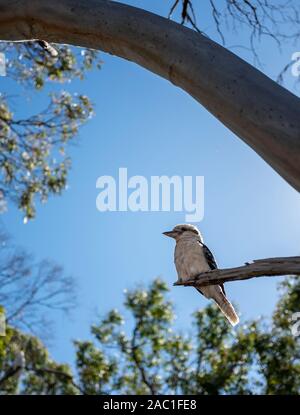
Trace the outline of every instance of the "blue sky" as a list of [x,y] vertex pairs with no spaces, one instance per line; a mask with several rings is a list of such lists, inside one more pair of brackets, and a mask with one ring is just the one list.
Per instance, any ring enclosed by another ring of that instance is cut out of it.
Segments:
[[[185,212],[99,212],[96,208],[96,181],[99,176],[110,175],[117,178],[119,167],[127,167],[129,176],[142,175],[149,179],[153,175],[205,176],[205,212],[203,221],[198,225],[221,267],[237,266],[256,258],[300,254],[300,196],[247,146],[187,94],[168,82],[134,64],[102,53],[103,66],[101,71],[92,71],[83,82],[75,81],[65,89],[86,93],[95,104],[96,115],[82,128],[77,145],[71,148],[72,168],[69,177],[69,187],[61,197],[51,198],[47,204],[38,207],[37,218],[24,226],[22,214],[13,206],[1,218],[17,244],[26,248],[40,259],[50,258],[63,265],[67,273],[73,275],[77,282],[79,303],[71,318],[57,316],[54,327],[55,337],[50,347],[53,357],[60,361],[73,361],[71,339],[84,339],[88,337],[90,324],[96,321],[96,311],[101,315],[112,308],[122,309],[123,289],[149,283],[155,276],[161,276],[170,285],[170,297],[175,305],[178,327],[185,331],[189,326],[191,313],[208,302],[192,288],[171,287],[176,277],[173,259],[174,242],[161,234],[178,223],[184,222]],[[227,284],[228,297],[238,305],[242,320],[270,314],[277,299],[276,285],[280,278],[263,278]],[[297,50],[296,46],[283,48],[281,55],[271,41],[265,41],[259,48],[267,75],[274,77]],[[32,113],[44,99],[43,94],[33,93],[27,109]],[[151,10],[166,16],[168,2],[152,1]],[[0,78],[1,88],[15,94],[17,88],[10,79]],[[250,54],[245,49],[234,49],[235,53],[252,62]],[[297,93],[294,88],[295,78],[288,74],[286,86]],[[130,1],[136,6],[145,7],[146,1]],[[236,35],[231,34],[227,44],[234,44]],[[213,36],[213,27],[208,18],[207,26]],[[239,42],[247,36],[245,32],[240,34]]]

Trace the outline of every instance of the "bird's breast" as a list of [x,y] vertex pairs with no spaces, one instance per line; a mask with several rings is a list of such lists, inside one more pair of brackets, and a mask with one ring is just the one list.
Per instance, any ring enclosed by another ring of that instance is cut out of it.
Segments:
[[178,240],[176,245],[174,258],[175,264],[179,279],[185,280],[194,276],[202,272],[210,270],[210,268],[205,258],[202,247],[198,241]]

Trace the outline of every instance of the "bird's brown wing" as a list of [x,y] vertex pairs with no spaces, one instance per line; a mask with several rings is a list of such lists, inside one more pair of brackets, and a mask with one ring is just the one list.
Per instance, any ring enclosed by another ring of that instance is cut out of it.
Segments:
[[[212,253],[207,246],[203,243],[202,244],[203,252],[209,266],[211,270],[219,268],[218,267],[216,261]],[[221,283],[220,286],[224,295],[226,296],[226,295],[223,283],[222,285]]]
[[212,253],[209,249],[205,244],[202,244],[203,250],[204,255],[209,266],[211,270],[219,268],[218,267],[216,261]]

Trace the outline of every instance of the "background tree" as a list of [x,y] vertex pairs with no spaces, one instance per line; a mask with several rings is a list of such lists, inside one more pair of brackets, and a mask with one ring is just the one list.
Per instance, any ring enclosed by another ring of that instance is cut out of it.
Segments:
[[76,78],[83,79],[87,70],[96,67],[100,68],[100,61],[97,52],[87,49],[77,49],[66,46],[57,46],[58,55],[54,57],[47,53],[35,42],[17,43],[0,43],[0,51],[5,53],[6,60],[7,76],[20,85],[17,100],[19,110],[15,112],[16,102],[16,96],[0,94],[0,209],[4,212],[8,200],[15,202],[25,214],[25,222],[35,216],[35,201],[37,197],[44,203],[50,194],[59,194],[65,189],[67,182],[67,173],[70,166],[70,159],[66,153],[66,145],[75,138],[81,125],[90,118],[93,113],[93,106],[86,95],[72,94],[63,89],[55,93],[50,91],[49,104],[38,113],[30,115],[23,110],[27,105],[29,92],[35,94],[45,89],[46,84],[58,83],[66,85]]
[[13,326],[15,328],[42,335],[46,337],[50,334],[51,322],[53,318],[53,311],[69,313],[76,304],[75,291],[75,283],[73,278],[65,275],[62,267],[49,260],[45,260],[37,262],[34,257],[24,250],[16,247],[2,228],[0,230],[0,305],[5,311],[6,324]]
[[[272,2],[263,0],[222,0],[220,1],[206,0],[220,40],[222,44],[230,49],[243,48],[249,49],[252,53],[254,66],[255,65],[262,69],[264,63],[258,51],[260,42],[265,38],[271,39],[276,47],[281,51],[285,45],[290,44],[296,45],[300,38],[300,33],[299,28],[300,20],[297,3],[293,0]],[[204,6],[199,7],[199,3],[194,0],[175,0],[173,3],[169,13],[169,19],[175,14],[182,24],[189,26],[195,30],[208,36],[210,35],[205,28],[205,22],[201,15],[201,11]],[[249,32],[249,36],[246,43],[231,45],[227,43],[228,28],[233,32],[237,34],[246,27]],[[284,78],[295,61],[291,60],[282,68],[277,77],[277,82],[284,83]]]
[[[145,290],[140,288],[126,293],[124,307],[131,317],[126,321],[127,327],[123,327],[125,319],[117,310],[112,310],[90,329],[94,340],[74,342],[76,354],[75,361],[76,373],[72,374],[68,365],[60,365],[51,360],[46,350],[39,340],[31,336],[25,335],[18,330],[9,328],[7,337],[0,338],[0,393],[14,393],[19,386],[19,393],[32,394],[108,394],[112,393],[133,394],[253,394],[300,394],[300,350],[299,337],[293,336],[291,329],[293,313],[297,312],[300,299],[300,278],[294,277],[285,281],[281,286],[281,297],[276,307],[271,321],[260,320],[248,322],[234,330],[229,325],[215,306],[211,305],[193,314],[188,332],[183,333],[174,327],[174,311],[171,302],[166,298],[167,288],[164,282],[156,280]],[[25,354],[25,366],[21,375],[9,374],[15,358],[15,343]]]

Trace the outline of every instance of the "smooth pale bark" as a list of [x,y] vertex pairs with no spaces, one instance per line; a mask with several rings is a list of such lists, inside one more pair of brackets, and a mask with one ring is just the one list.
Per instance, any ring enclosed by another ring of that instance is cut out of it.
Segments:
[[251,263],[248,263],[243,266],[225,269],[217,269],[203,273],[183,282],[178,281],[173,284],[176,286],[180,285],[189,286],[204,286],[225,283],[231,281],[245,280],[258,277],[269,277],[287,275],[300,275],[300,256],[296,257],[283,257],[255,260]]
[[250,146],[271,166],[296,189],[300,191],[300,100],[294,95],[278,85],[253,67],[224,48],[196,32],[154,14],[129,6],[109,1],[97,0],[0,0],[0,39],[13,41],[41,39],[58,43],[65,43],[99,49],[134,62],[167,79],[187,92],[203,105],[225,125]]

